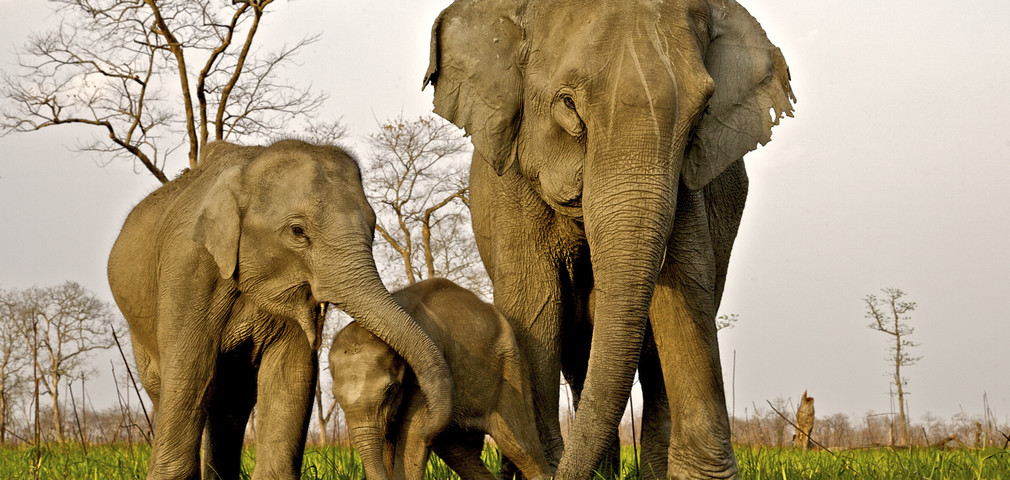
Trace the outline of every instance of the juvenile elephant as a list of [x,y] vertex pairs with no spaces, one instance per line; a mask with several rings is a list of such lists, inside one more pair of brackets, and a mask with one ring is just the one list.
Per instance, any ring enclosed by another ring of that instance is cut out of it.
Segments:
[[[588,480],[611,444],[639,366],[644,394],[642,472],[664,478],[733,478],[736,466],[731,443],[715,324],[730,255],[748,191],[742,156],[770,140],[772,126],[793,110],[787,63],[756,20],[734,0],[629,0],[625,1],[455,0],[434,22],[426,82],[434,85],[434,111],[465,130],[474,146],[470,180],[473,225],[480,254],[494,284],[494,300],[514,327],[520,345],[531,364],[539,430],[553,460],[559,458],[558,478]],[[558,377],[563,371],[579,398],[567,445],[562,445],[558,415]]]
[[495,479],[480,460],[485,432],[493,438],[503,453],[509,456],[530,479],[549,476],[549,467],[536,428],[528,371],[509,324],[495,307],[484,302],[471,292],[447,280],[433,279],[417,283],[394,293],[394,298],[417,322],[443,352],[452,374],[453,409],[451,423],[444,432],[436,432],[427,427],[428,413],[412,374],[400,356],[385,343],[354,321],[336,335],[329,355],[334,394],[345,413],[353,443],[358,447],[369,480],[388,478],[387,472],[400,479],[422,480],[431,448],[464,479],[480,478]]
[[243,435],[253,404],[257,405],[257,462],[252,478],[298,478],[318,367],[315,350],[322,326],[321,303],[330,302],[358,318],[360,324],[393,347],[415,370],[431,414],[432,430],[446,425],[451,407],[449,372],[440,350],[392,298],[379,279],[372,256],[374,214],[364,196],[357,163],[339,148],[286,140],[267,147],[244,147],[218,141],[205,148],[200,165],[150,194],[131,211],[109,256],[108,275],[114,298],[129,323],[139,374],[156,410],[149,478],[200,479],[200,443],[203,436],[203,477],[237,479]]

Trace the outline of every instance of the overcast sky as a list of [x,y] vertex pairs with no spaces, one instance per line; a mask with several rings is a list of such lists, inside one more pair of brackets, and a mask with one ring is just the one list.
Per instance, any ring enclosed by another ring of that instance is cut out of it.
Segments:
[[[746,157],[752,187],[732,261],[722,311],[739,315],[737,327],[720,333],[727,394],[738,415],[777,397],[798,398],[805,388],[816,400],[817,414],[883,412],[890,410],[886,336],[868,329],[861,297],[885,287],[901,287],[918,306],[912,318],[920,363],[907,369],[910,413],[916,420],[927,412],[947,418],[957,413],[982,414],[984,393],[998,419],[1010,422],[1010,316],[1007,312],[1010,220],[1010,5],[1006,0],[978,0],[968,6],[948,1],[827,1],[744,0],[788,61],[798,102],[795,115],[775,129],[771,143]],[[100,167],[96,158],[75,154],[71,147],[92,133],[82,127],[0,137],[0,288],[21,288],[75,280],[111,302],[105,274],[107,254],[129,209],[159,184],[124,161]],[[277,0],[266,17],[261,42],[295,41],[307,32],[321,32],[322,40],[308,49],[291,73],[330,93],[323,117],[340,116],[359,140],[375,129],[377,119],[430,113],[432,92],[419,90],[427,66],[430,24],[449,1],[326,2]],[[13,48],[31,32],[59,21],[43,2],[0,0],[0,68],[10,69]],[[181,157],[165,170],[172,175],[185,165]]]

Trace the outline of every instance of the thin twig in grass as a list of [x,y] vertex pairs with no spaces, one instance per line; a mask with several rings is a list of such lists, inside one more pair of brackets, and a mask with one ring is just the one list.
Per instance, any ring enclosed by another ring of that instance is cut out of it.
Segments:
[[762,443],[766,445],[771,445],[767,438],[765,434],[763,426],[761,420],[761,416],[755,403],[751,402],[754,409],[755,417],[758,426],[758,430],[760,435],[759,437]]
[[[790,420],[782,413],[775,408],[770,401],[766,400],[770,408],[792,427],[797,430],[799,430],[798,426]],[[809,437],[810,441],[837,458],[841,458],[825,446],[816,440],[811,435],[807,437]]]
[[75,421],[83,450],[84,454],[87,455],[87,444],[85,440],[83,430],[77,410],[75,398],[73,392],[72,383],[72,381],[68,383],[68,390],[70,394]]
[[126,367],[128,377],[131,382],[134,389],[137,394],[141,408],[148,426],[148,432],[153,430],[152,424],[145,405],[139,388],[130,368],[119,340],[114,327],[111,327],[113,337],[117,347]]
[[[89,402],[92,408],[92,412],[96,411],[92,400],[91,399],[89,394],[85,390],[84,394],[84,398],[82,400],[83,408],[86,409]],[[107,437],[108,438],[104,429],[103,422],[99,421],[98,426],[100,438],[107,441]]]
[[[126,428],[127,436],[127,441],[133,445],[133,440],[132,433],[135,428],[140,434],[148,445],[151,445],[150,437],[142,427],[135,422],[132,410],[129,406],[129,399],[127,398],[125,402],[115,373],[115,367],[114,362],[110,359],[110,367],[112,371],[116,389],[117,398],[119,402],[121,417],[120,426]],[[118,438],[119,429],[117,429],[117,436]]]

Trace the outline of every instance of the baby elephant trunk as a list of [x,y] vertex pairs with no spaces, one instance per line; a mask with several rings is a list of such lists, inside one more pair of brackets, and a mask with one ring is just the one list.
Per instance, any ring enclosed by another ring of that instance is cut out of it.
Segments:
[[349,421],[349,429],[353,445],[357,448],[365,471],[365,477],[370,480],[388,480],[389,477],[384,459],[383,450],[386,443],[385,434],[377,422],[369,422],[356,424]]

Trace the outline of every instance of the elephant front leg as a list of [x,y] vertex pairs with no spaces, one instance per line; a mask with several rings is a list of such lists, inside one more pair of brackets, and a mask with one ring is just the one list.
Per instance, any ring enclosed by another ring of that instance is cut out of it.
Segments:
[[499,306],[512,325],[520,348],[529,365],[533,406],[536,413],[536,426],[551,466],[557,465],[564,448],[558,413],[560,397],[559,383],[561,371],[560,348],[560,324],[561,308],[560,293],[555,285],[551,288],[546,288],[549,284],[542,283],[537,287],[530,285],[528,290],[514,291],[518,283],[513,280],[507,288],[495,288],[495,298]]
[[518,344],[529,366],[537,428],[552,467],[558,464],[564,449],[559,419],[560,342],[562,310],[561,272],[565,270],[559,258],[576,256],[578,228],[560,218],[546,205],[517,172],[508,172],[500,177],[476,151],[471,166],[471,211],[475,239],[483,262],[493,283],[495,305],[500,308],[514,330]]
[[[169,299],[163,301],[163,309],[159,316],[163,320],[159,326],[160,368],[160,384],[155,395],[157,404],[150,466],[147,479],[200,479],[200,452],[201,438],[206,418],[206,401],[213,387],[219,344],[219,340],[213,332],[213,322],[207,319],[204,311],[184,306],[177,306]],[[211,326],[194,334],[191,326]]]
[[[208,393],[212,379],[209,371],[204,371],[204,365],[195,365],[191,358],[181,359],[170,355],[162,357],[164,370],[167,374],[161,388],[161,396],[156,413],[150,465],[147,478],[151,480],[160,479],[200,479],[199,449],[205,418],[204,399]],[[211,354],[200,355],[205,358],[213,358]],[[209,350],[205,345],[201,350]]]
[[668,478],[734,478],[737,468],[731,441],[715,322],[716,310],[716,266],[703,205],[695,193],[682,195],[677,214],[677,225],[670,243],[667,259],[657,282],[650,313],[651,323],[661,364],[670,414],[670,444],[668,454]]
[[252,479],[296,479],[300,477],[302,460],[318,372],[317,354],[310,347],[302,330],[293,322],[287,322],[276,338],[265,345],[258,374],[257,421],[257,459]]

